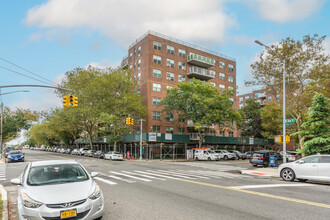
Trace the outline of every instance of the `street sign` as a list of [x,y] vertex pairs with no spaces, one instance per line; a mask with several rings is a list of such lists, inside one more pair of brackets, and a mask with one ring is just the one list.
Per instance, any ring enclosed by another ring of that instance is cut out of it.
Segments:
[[292,123],[297,121],[294,119],[286,119],[286,123]]
[[286,123],[286,127],[290,127],[290,124],[288,123]]

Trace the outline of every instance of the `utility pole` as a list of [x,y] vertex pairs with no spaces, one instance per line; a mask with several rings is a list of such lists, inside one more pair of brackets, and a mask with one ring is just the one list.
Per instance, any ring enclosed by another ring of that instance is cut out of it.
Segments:
[[144,121],[146,121],[141,118],[140,121],[140,155],[139,159],[141,162],[143,158],[142,155],[142,122]]
[[2,159],[2,149],[3,151],[2,143],[3,135],[2,137],[3,133],[3,104],[1,99],[1,120],[0,124],[1,122],[0,135],[0,159]]

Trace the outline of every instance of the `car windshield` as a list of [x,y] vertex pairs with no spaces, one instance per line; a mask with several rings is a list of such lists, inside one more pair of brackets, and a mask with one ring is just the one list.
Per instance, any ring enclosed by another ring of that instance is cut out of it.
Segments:
[[258,153],[254,153],[253,156],[254,157],[263,157],[263,154]]
[[58,165],[39,166],[35,167],[31,167],[27,179],[27,184],[35,186],[40,185],[60,184],[64,183],[73,182],[79,182],[88,180],[89,178],[87,174],[81,166],[77,164],[56,164]]
[[22,151],[11,151],[7,154],[11,155],[22,154]]
[[222,150],[223,153],[230,153],[226,150]]
[[112,152],[115,154],[122,154],[119,152]]

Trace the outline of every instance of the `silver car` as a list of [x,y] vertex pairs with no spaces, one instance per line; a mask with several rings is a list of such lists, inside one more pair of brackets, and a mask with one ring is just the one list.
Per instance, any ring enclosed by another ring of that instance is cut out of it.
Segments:
[[308,180],[330,181],[330,155],[314,155],[312,156],[305,157],[294,162],[282,164],[279,166],[278,171],[283,180],[288,181],[292,181],[297,178],[299,181],[304,182]]
[[89,220],[101,218],[104,212],[104,201],[103,194],[99,186],[92,178],[99,174],[93,171],[90,176],[80,163],[70,160],[54,160],[52,161],[41,161],[29,163],[19,178],[12,179],[11,183],[19,186],[17,202],[18,210],[18,219],[58,219],[69,218]]
[[104,156],[105,161],[106,159],[113,160],[123,160],[123,156],[122,154],[118,152],[110,151],[111,152],[107,152]]

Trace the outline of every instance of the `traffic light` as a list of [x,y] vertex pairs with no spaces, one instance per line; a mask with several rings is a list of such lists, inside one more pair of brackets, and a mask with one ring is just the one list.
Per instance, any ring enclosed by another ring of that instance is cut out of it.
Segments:
[[133,118],[130,118],[130,125],[133,125],[134,121]]
[[286,143],[289,143],[290,141],[290,136],[286,135]]
[[129,125],[130,123],[130,118],[128,116],[126,119],[126,125]]
[[72,107],[78,107],[78,97],[73,96],[73,103]]
[[69,101],[68,103],[69,99],[68,101],[68,96],[64,96],[63,99],[63,107],[69,107]]
[[[286,135],[286,136],[285,140],[287,144],[288,143],[290,142],[290,136]],[[284,139],[283,141],[283,135],[281,135],[280,138],[280,142],[278,143],[283,143]],[[275,137],[275,141],[276,143],[276,139]]]
[[73,101],[74,102],[73,100],[74,96],[73,95],[69,95],[69,107],[75,107],[72,105],[74,105]]

